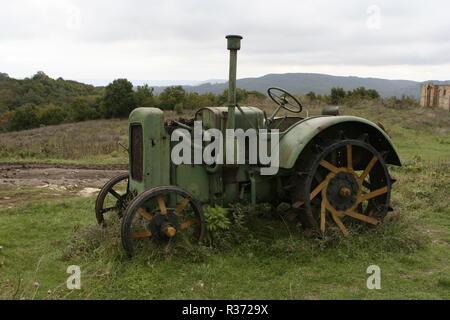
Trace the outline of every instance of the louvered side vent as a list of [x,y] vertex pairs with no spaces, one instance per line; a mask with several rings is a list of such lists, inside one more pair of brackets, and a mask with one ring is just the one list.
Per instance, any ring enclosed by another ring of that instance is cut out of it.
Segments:
[[143,177],[143,132],[142,127],[139,123],[131,126],[131,175],[132,179],[142,183]]

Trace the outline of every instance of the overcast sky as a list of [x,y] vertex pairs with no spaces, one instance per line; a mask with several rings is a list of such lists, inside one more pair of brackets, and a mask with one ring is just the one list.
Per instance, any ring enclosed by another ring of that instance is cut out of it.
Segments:
[[260,76],[270,73],[307,72],[395,79],[426,80],[431,79],[450,80],[450,1],[446,0],[405,0],[375,1],[353,0],[330,1],[316,0],[287,1],[279,0],[159,0],[98,1],[94,0],[2,0],[0,12],[0,71],[18,78],[30,76],[40,69],[55,78],[60,76],[66,79],[112,79],[123,77],[133,80],[202,80],[214,78],[227,79],[228,57],[224,35],[239,34],[244,37],[238,57],[238,78]]

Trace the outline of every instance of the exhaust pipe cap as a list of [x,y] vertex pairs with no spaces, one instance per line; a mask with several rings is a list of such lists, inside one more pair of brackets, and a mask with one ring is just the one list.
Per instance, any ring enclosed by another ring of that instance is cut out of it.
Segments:
[[243,37],[239,35],[228,35],[225,37],[228,41],[227,42],[227,49],[230,50],[240,50],[240,40],[244,38]]

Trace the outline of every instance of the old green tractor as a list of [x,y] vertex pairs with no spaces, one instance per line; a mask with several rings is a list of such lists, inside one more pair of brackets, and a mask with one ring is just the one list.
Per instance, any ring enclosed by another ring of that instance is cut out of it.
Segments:
[[[340,116],[332,109],[319,116],[301,117],[303,106],[297,98],[280,88],[268,88],[268,95],[278,105],[269,118],[260,108],[236,105],[236,75],[237,55],[242,37],[232,35],[226,37],[230,53],[228,107],[210,107],[198,109],[194,119],[165,121],[163,111],[156,108],[137,108],[129,115],[129,172],[114,178],[103,187],[97,198],[95,211],[98,223],[105,224],[105,217],[115,211],[122,218],[121,235],[124,248],[130,257],[152,243],[187,240],[201,242],[205,234],[205,220],[202,210],[203,204],[218,205],[227,208],[239,202],[251,204],[264,203],[279,204],[283,202],[289,203],[304,228],[316,230],[319,235],[335,224],[345,236],[349,233],[347,224],[356,222],[370,226],[380,224],[390,208],[391,187],[394,181],[389,174],[387,164],[401,166],[400,159],[389,137],[381,127],[365,119],[352,116]],[[232,153],[231,160],[236,160],[238,154],[243,154],[244,161],[211,161],[197,152],[217,140],[207,136],[211,129],[228,137],[230,130],[258,133],[253,141],[249,135],[238,141],[236,136],[230,138],[237,143],[213,154],[214,159],[225,158]],[[267,154],[274,157],[276,169],[273,174],[263,174],[264,169],[268,169],[268,161],[247,161],[253,156],[250,150],[258,150],[264,147],[264,143],[271,144]],[[188,152],[184,149],[180,154],[183,159],[198,158],[192,163],[174,161],[173,156],[179,142],[182,137],[191,142]],[[293,115],[277,116],[281,109],[289,110]],[[204,136],[196,142],[190,134]],[[121,184],[125,186],[121,189],[116,188]],[[180,134],[174,139],[175,131]]]

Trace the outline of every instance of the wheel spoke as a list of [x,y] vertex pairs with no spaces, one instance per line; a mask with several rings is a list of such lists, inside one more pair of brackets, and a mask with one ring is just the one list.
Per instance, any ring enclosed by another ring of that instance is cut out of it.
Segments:
[[361,180],[359,181],[364,181],[364,180],[372,169],[377,161],[378,161],[378,159],[375,155],[371,160],[366,168],[359,178]]
[[369,182],[365,181],[363,181],[362,184],[364,187],[370,190],[371,190],[371,184]]
[[167,209],[166,204],[163,197],[160,195],[158,195],[157,198],[158,203],[160,210],[161,215],[166,215],[167,213]]
[[349,144],[347,146],[347,168],[349,169],[353,169],[352,154],[352,146],[353,145]]
[[193,225],[198,223],[198,219],[193,219],[191,220],[190,220],[180,224],[180,228],[183,229],[185,229]]
[[349,234],[348,230],[346,228],[343,224],[339,217],[337,212],[332,206],[328,206],[327,208],[331,213],[333,219],[340,229],[342,233],[346,236],[350,235]]
[[304,201],[298,201],[292,204],[292,208],[297,209],[299,209],[304,203]]
[[143,231],[141,232],[135,232],[131,233],[131,238],[134,239],[142,238],[151,237],[151,232],[149,231]]
[[148,221],[151,221],[153,218],[150,213],[148,213],[145,209],[141,208],[140,207],[137,211],[138,213]]
[[101,212],[103,214],[110,211],[117,209],[117,207],[110,207],[108,208],[102,209]]
[[175,210],[174,212],[176,215],[180,215],[190,201],[190,200],[186,198],[186,199],[183,200],[178,206]]
[[313,200],[317,195],[318,194],[324,189],[327,184],[327,181],[325,180],[320,184],[311,192],[310,196],[310,200]]
[[360,203],[366,200],[368,200],[383,194],[388,192],[388,187],[386,186],[382,188],[381,188],[366,194],[361,195],[358,202]]
[[350,235],[349,234],[348,230],[346,228],[343,224],[339,217],[334,214],[332,214],[332,217],[335,222],[338,226],[343,234],[346,236]]
[[376,219],[356,212],[345,212],[346,215],[362,221],[375,225],[377,225],[380,223],[379,220]]
[[339,169],[327,161],[326,160],[322,160],[321,162],[320,160],[320,165],[324,167],[330,171],[334,173],[336,173],[340,170]]
[[321,208],[320,225],[320,229],[322,232],[323,234],[325,231],[326,213],[327,207],[326,209],[325,197],[322,201]]
[[121,197],[115,190],[111,188],[108,192],[112,194],[115,198],[120,199]]

